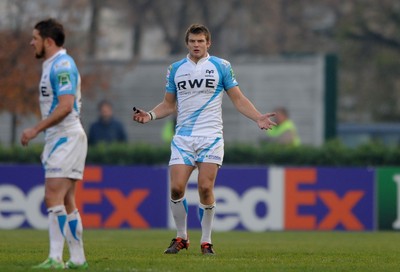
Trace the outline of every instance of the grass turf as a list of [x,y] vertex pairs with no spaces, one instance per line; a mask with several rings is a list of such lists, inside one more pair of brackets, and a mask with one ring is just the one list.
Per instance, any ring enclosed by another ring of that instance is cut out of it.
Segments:
[[[199,243],[200,231],[190,231],[191,246],[188,251],[184,250],[176,255],[166,255],[162,253],[176,232],[168,230],[85,230],[84,236],[86,256],[89,263],[89,271],[188,271],[192,272],[201,271],[348,271],[400,271],[400,234],[396,232],[264,232],[260,233],[240,232],[213,232],[213,240],[217,256],[201,256]],[[0,230],[0,271],[26,271],[46,258],[48,253],[48,236],[47,231],[21,229],[17,230]],[[68,251],[65,247],[64,260],[68,260]]]

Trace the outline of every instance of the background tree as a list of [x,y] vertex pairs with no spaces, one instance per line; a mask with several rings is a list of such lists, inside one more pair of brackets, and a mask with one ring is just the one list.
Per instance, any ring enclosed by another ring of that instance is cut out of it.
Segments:
[[390,0],[378,1],[369,0],[365,1],[356,0],[346,4],[347,8],[343,13],[343,19],[338,27],[341,57],[342,61],[342,82],[341,86],[342,102],[342,119],[365,122],[372,121],[387,122],[400,120],[400,64],[399,60],[400,54],[400,6],[398,2]]
[[[35,15],[32,4],[35,4],[35,9],[40,11],[45,9],[48,3],[44,1],[39,1],[35,3],[25,0],[8,0],[5,4],[9,12],[4,20],[8,22],[8,26],[0,28],[0,83],[0,112],[7,112],[11,115],[10,134],[10,144],[15,144],[18,138],[17,129],[20,119],[25,116],[35,115],[39,119],[38,94],[38,87],[41,70],[41,62],[35,59],[34,51],[29,44],[31,39],[33,26],[36,22],[44,17]],[[84,46],[82,46],[82,25],[85,17],[83,15],[88,1],[74,1],[72,5],[70,1],[58,2],[60,8],[56,12],[43,13],[50,14],[46,18],[51,16],[61,20],[64,24],[66,29],[66,46],[70,54],[73,55],[82,75],[82,91],[87,95],[93,94],[96,90],[108,90],[109,84],[101,75],[107,72],[101,65],[91,65],[90,69],[81,64],[85,57]]]
[[8,111],[11,115],[11,136],[10,141],[13,145],[16,140],[16,130],[20,116],[22,116],[33,113],[39,115],[38,109],[37,94],[39,75],[39,67],[35,61],[34,52],[29,46],[29,42],[31,38],[31,34],[24,31],[22,24],[22,20],[18,20],[17,17],[25,12],[25,1],[16,1],[14,4],[14,9],[15,14],[10,14],[8,19],[14,25],[14,29],[1,30],[0,49],[0,80],[1,84],[0,99],[0,111]]

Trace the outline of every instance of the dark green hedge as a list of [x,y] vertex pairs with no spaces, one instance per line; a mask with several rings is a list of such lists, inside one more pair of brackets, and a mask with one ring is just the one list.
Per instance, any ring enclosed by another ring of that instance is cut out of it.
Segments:
[[[352,149],[345,147],[340,143],[336,141],[332,141],[320,147],[304,146],[296,147],[292,147],[276,145],[249,145],[241,143],[235,144],[229,144],[225,146],[225,151],[224,164],[264,165],[307,166],[400,166],[400,147],[389,147],[374,143],[363,145],[357,148]],[[169,146],[157,146],[146,144],[134,144],[130,145],[120,144],[114,144],[110,145],[99,145],[95,147],[90,147],[88,153],[87,164],[126,165],[144,164],[147,165],[165,165],[168,163],[170,152]],[[25,148],[20,146],[8,147],[4,147],[0,146],[0,163],[39,163],[42,149],[42,145],[33,145]]]

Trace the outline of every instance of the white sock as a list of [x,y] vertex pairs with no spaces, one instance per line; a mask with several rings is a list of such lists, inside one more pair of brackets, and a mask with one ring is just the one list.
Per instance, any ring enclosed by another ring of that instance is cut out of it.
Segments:
[[49,229],[50,249],[49,257],[61,262],[63,261],[62,254],[63,256],[63,252],[65,237],[65,229],[67,218],[67,214],[64,205],[61,205],[48,208]]
[[66,229],[66,237],[68,244],[70,255],[70,259],[73,263],[78,265],[82,264],[86,261],[84,253],[82,235],[83,231],[83,227],[81,218],[78,210],[75,211],[68,215],[68,226]]
[[182,198],[178,200],[172,200],[171,198],[170,205],[170,206],[176,226],[177,230],[177,237],[180,237],[186,240],[188,239],[187,234],[187,212],[188,208],[187,203],[185,198]]
[[209,205],[204,205],[200,203],[199,206],[199,218],[201,223],[202,233],[201,239],[200,242],[202,243],[206,242],[211,244],[211,234],[212,230],[213,220],[215,213],[215,209],[216,205],[215,201],[213,204]]

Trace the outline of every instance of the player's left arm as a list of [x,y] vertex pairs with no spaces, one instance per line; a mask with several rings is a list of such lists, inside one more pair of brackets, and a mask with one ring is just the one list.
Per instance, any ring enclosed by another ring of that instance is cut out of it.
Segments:
[[268,113],[262,114],[258,111],[250,100],[243,94],[238,86],[235,86],[226,91],[229,97],[237,110],[245,116],[257,123],[260,129],[270,129],[277,124],[270,119],[276,113]]

